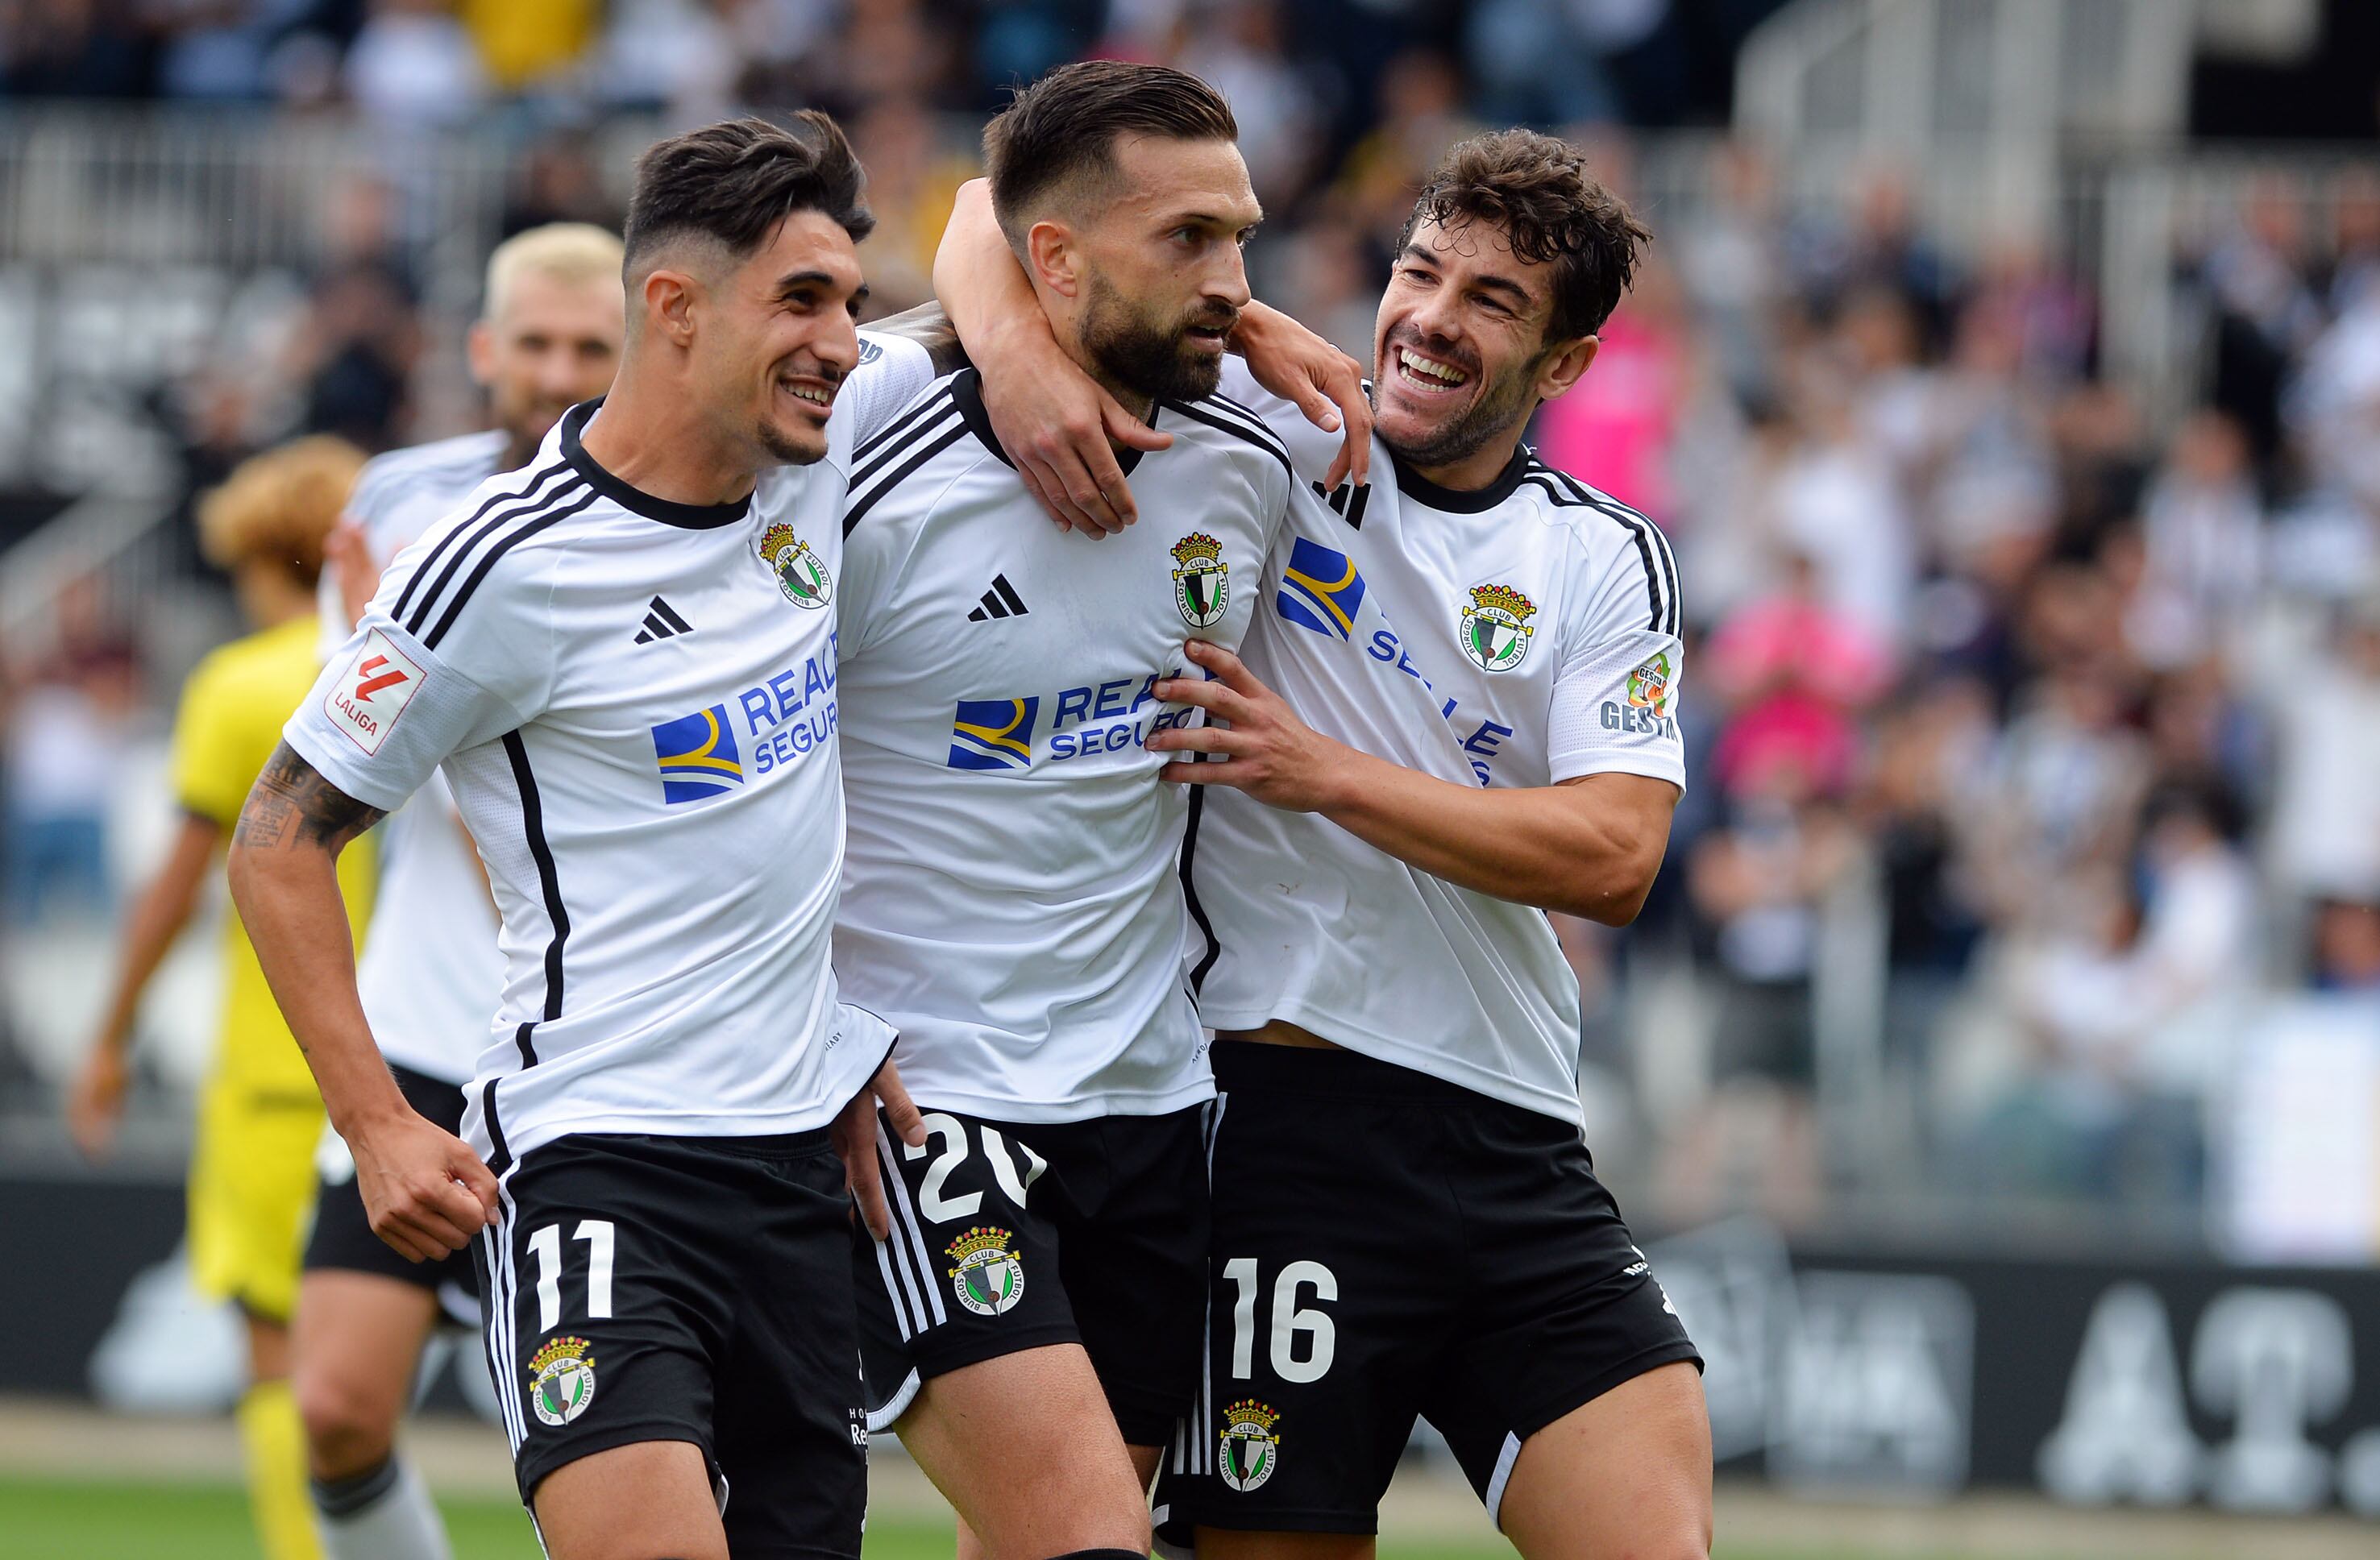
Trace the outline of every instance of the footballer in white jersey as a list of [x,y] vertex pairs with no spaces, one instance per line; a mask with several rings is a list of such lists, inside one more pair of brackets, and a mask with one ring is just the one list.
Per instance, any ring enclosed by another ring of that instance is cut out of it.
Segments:
[[[1207,1380],[1170,1458],[1164,1518],[1226,1558],[1280,1553],[1292,1533],[1366,1534],[1415,1415],[1443,1433],[1493,1518],[1524,1554],[1575,1554],[1583,1532],[1617,1553],[1703,1554],[1710,1539],[1710,1454],[1694,1349],[1581,1143],[1576,1084],[1578,992],[1541,910],[1624,924],[1648,891],[1684,777],[1674,709],[1681,673],[1677,573],[1665,539],[1645,516],[1539,464],[1519,439],[1529,413],[1585,372],[1645,233],[1560,140],[1516,130],[1452,148],[1414,210],[1378,317],[1373,483],[1330,493],[1340,534],[1304,549],[1272,585],[1245,663],[1194,645],[1186,653],[1217,680],[1165,684],[1216,721],[1155,737],[1152,746],[1229,759],[1168,770],[1211,793],[1189,873],[1209,916],[1198,995],[1216,1040],[1215,1239]],[[1258,403],[1317,478],[1329,457],[1277,404]]]
[[[862,453],[844,520],[843,744],[850,836],[835,960],[845,991],[900,1032],[893,1054],[929,1132],[924,1145],[880,1144],[895,1205],[890,1238],[855,1245],[872,1429],[894,1427],[990,1554],[1106,1556],[1147,1553],[1146,1482],[1196,1383],[1206,1288],[1208,1065],[1182,959],[1194,918],[1178,867],[1196,798],[1160,782],[1149,739],[1195,716],[1152,690],[1189,671],[1184,638],[1235,646],[1260,608],[1258,582],[1292,505],[1321,506],[1291,475],[1286,449],[1249,411],[1214,395],[1223,345],[1248,294],[1238,243],[1259,215],[1222,99],[1196,79],[1162,67],[1101,60],[1058,67],[1022,92],[986,134],[993,210],[1035,282],[1034,320],[1169,447],[1125,456],[1148,520],[1107,539],[1053,531],[992,425],[973,368],[938,385]],[[982,269],[1018,279],[1007,248]]]
[[[900,1032],[894,1057],[937,1141],[914,1161],[916,1178],[958,1167],[896,1212],[892,1240],[866,1252],[862,1317],[870,1362],[872,1428],[890,1428],[926,1380],[1000,1342],[1015,1350],[1057,1339],[1085,1344],[1128,1445],[1161,1445],[1192,1383],[1205,1250],[1203,1111],[1213,1092],[1205,1036],[1181,967],[1189,914],[1178,862],[1193,797],[1157,783],[1148,736],[1196,716],[1151,691],[1185,670],[1184,635],[1237,646],[1259,606],[1257,585],[1290,503],[1320,504],[1293,482],[1283,445],[1247,414],[1215,397],[1158,401],[1148,420],[1174,443],[1129,466],[1151,522],[1104,541],[1048,527],[990,429],[973,369],[940,383],[862,458],[845,523],[842,735],[849,837],[834,954],[845,993]],[[944,1293],[950,1245],[997,1223],[1019,1289],[981,1311],[964,1284]],[[999,1202],[1001,1154],[1036,1179],[1010,1208],[958,1198],[979,1176]]]
[[[438,1560],[449,1552],[442,1521],[424,1484],[395,1452],[395,1427],[411,1398],[426,1345],[440,1317],[476,1330],[480,1320],[473,1265],[467,1253],[412,1263],[373,1233],[346,1143],[332,1131],[322,1142],[320,1187],[293,1336],[293,1373],[326,1560]],[[384,565],[492,477],[528,463],[565,410],[608,390],[622,345],[621,244],[615,235],[585,224],[558,224],[529,229],[500,244],[488,260],[482,315],[468,333],[468,358],[496,427],[381,455],[365,466],[343,513],[346,540],[322,574],[320,608],[326,661],[343,647]],[[365,943],[356,976],[365,1017],[402,1094],[413,1110],[447,1131],[459,1131],[468,1083],[503,992],[498,919],[484,872],[443,776],[433,775],[409,803],[380,825],[375,918],[391,935]]]
[[[1243,655],[1257,676],[1352,745],[1414,768],[1488,788],[1545,787],[1596,772],[1643,775],[1683,789],[1686,772],[1674,707],[1682,664],[1673,559],[1661,531],[1642,514],[1541,464],[1524,444],[1486,487],[1462,492],[1438,487],[1385,445],[1378,449],[1372,483],[1330,494],[1337,535],[1306,540],[1280,580]],[[1349,1048],[1574,1124],[1582,1013],[1577,982],[1544,914],[1530,905],[1453,885],[1384,853],[1319,814],[1268,807],[1243,792],[1217,790],[1208,800],[1193,874],[1215,933],[1200,955],[1199,1013],[1217,1031],[1250,1031],[1281,1019]],[[1237,367],[1227,386],[1285,438],[1305,478],[1317,482],[1337,450]],[[1294,887],[1245,868],[1268,858],[1302,864]],[[1386,729],[1342,733],[1352,712]]]
[[[849,1257],[847,1175],[873,1186],[873,1156],[840,1149],[892,1083],[889,1027],[839,1000],[829,952],[842,854],[834,594],[851,449],[931,376],[923,348],[860,341],[850,324],[864,294],[854,243],[868,230],[856,160],[831,118],[804,113],[790,131],[754,119],[714,125],[660,142],[641,159],[626,239],[630,332],[612,395],[567,413],[526,467],[495,478],[392,563],[353,639],[330,664],[250,798],[234,856],[234,889],[357,1166],[375,1231],[414,1256],[474,1246],[492,1362],[522,1493],[556,1560],[614,1552],[624,1531],[652,1554],[858,1554],[865,1463]],[[322,946],[322,858],[442,768],[480,850],[500,913],[506,976],[457,1142],[406,1107],[382,1067],[345,973]]]

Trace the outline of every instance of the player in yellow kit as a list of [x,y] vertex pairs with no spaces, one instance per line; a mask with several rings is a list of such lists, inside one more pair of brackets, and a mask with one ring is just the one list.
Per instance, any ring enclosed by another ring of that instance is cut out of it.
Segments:
[[[319,671],[315,592],[324,537],[337,518],[364,456],[341,440],[311,436],[246,461],[200,507],[200,541],[209,559],[230,572],[242,611],[257,631],[206,656],[186,683],[173,736],[173,782],[184,819],[164,863],[133,905],[110,1005],[69,1100],[69,1125],[87,1154],[104,1153],[122,1112],[135,1016],[143,989],[194,911],[252,783]],[[266,1560],[314,1560],[321,1554],[313,1530],[301,1433],[288,1383],[288,1334],[324,1116],[309,1068],[278,1010],[237,914],[226,912],[224,937],[225,991],[218,1046],[200,1102],[195,1154],[188,1179],[188,1251],[194,1281],[203,1293],[237,1302],[248,1325],[250,1385],[238,1408],[253,1514]],[[346,852],[339,865],[347,906],[370,904],[370,853]]]

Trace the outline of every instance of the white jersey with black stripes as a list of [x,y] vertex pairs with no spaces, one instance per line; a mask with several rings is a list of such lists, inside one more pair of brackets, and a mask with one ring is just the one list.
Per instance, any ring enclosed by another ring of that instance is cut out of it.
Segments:
[[1133,529],[1104,540],[1059,532],[1042,516],[990,431],[972,369],[939,382],[861,455],[845,517],[843,744],[849,833],[835,964],[847,993],[894,1024],[904,1078],[919,1103],[1004,1121],[1050,1122],[1171,1112],[1211,1096],[1201,1029],[1183,979],[1187,913],[1177,862],[1191,800],[1154,777],[1165,756],[1145,750],[1148,734],[1197,715],[1154,697],[1157,679],[1184,671],[1187,637],[1237,646],[1257,607],[1262,574],[1293,502],[1333,523],[1290,475],[1286,449],[1251,416],[1212,400],[1159,403],[1151,420],[1175,441],[1128,466],[1143,518]]
[[[358,988],[374,1037],[390,1062],[457,1087],[469,1082],[501,998],[504,968],[498,950],[499,921],[481,869],[443,777],[432,774],[409,802],[381,825],[373,931],[358,956]],[[364,466],[346,507],[344,517],[359,527],[372,561],[382,565],[497,474],[509,440],[502,430],[487,430],[382,454]],[[352,631],[334,567],[324,569],[320,609],[325,660],[336,653]]]
[[579,440],[599,405],[573,408],[526,468],[496,478],[393,562],[366,616],[285,730],[289,744],[335,787],[392,811],[442,767],[486,865],[502,922],[504,992],[469,1087],[465,1134],[495,1167],[571,1132],[750,1137],[820,1127],[856,1093],[890,1048],[891,1029],[840,1001],[829,953],[842,851],[835,605],[842,557],[839,514],[856,443],[930,375],[921,346],[885,340],[839,393],[823,462],[764,473],[748,500],[715,507],[673,503],[642,492],[599,466]]
[[[1459,493],[1429,483],[1375,441],[1370,487],[1330,493],[1336,535],[1302,540],[1248,636],[1249,662],[1316,729],[1423,772],[1487,787],[1540,787],[1603,771],[1685,782],[1675,703],[1682,669],[1676,566],[1661,531],[1639,513],[1538,463],[1524,445],[1487,489]],[[1542,913],[1419,873],[1316,815],[1282,813],[1219,789],[1206,804],[1188,865],[1213,934],[1194,965],[1202,1018],[1215,1029],[1253,1029],[1278,1018],[1355,1050],[1531,1109],[1577,1119],[1578,986]],[[1304,478],[1319,480],[1338,446],[1232,362],[1223,388],[1283,438]]]

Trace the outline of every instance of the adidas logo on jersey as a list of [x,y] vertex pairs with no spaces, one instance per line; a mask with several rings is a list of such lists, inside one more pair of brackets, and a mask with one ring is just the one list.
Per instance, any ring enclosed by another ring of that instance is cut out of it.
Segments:
[[978,623],[1027,614],[1028,609],[1003,574],[995,575],[991,587],[983,593],[979,606],[967,614],[967,621]]
[[692,625],[657,594],[651,599],[640,631],[633,642],[642,645],[692,632]]

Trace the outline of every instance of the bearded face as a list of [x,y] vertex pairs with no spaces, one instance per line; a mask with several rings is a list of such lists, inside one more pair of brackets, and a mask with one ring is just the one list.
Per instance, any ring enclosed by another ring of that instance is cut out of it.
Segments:
[[1099,274],[1088,277],[1077,331],[1085,352],[1111,381],[1151,400],[1195,400],[1215,393],[1221,374],[1219,344],[1237,324],[1238,309],[1211,296],[1201,299],[1185,312],[1165,315],[1128,298]]

